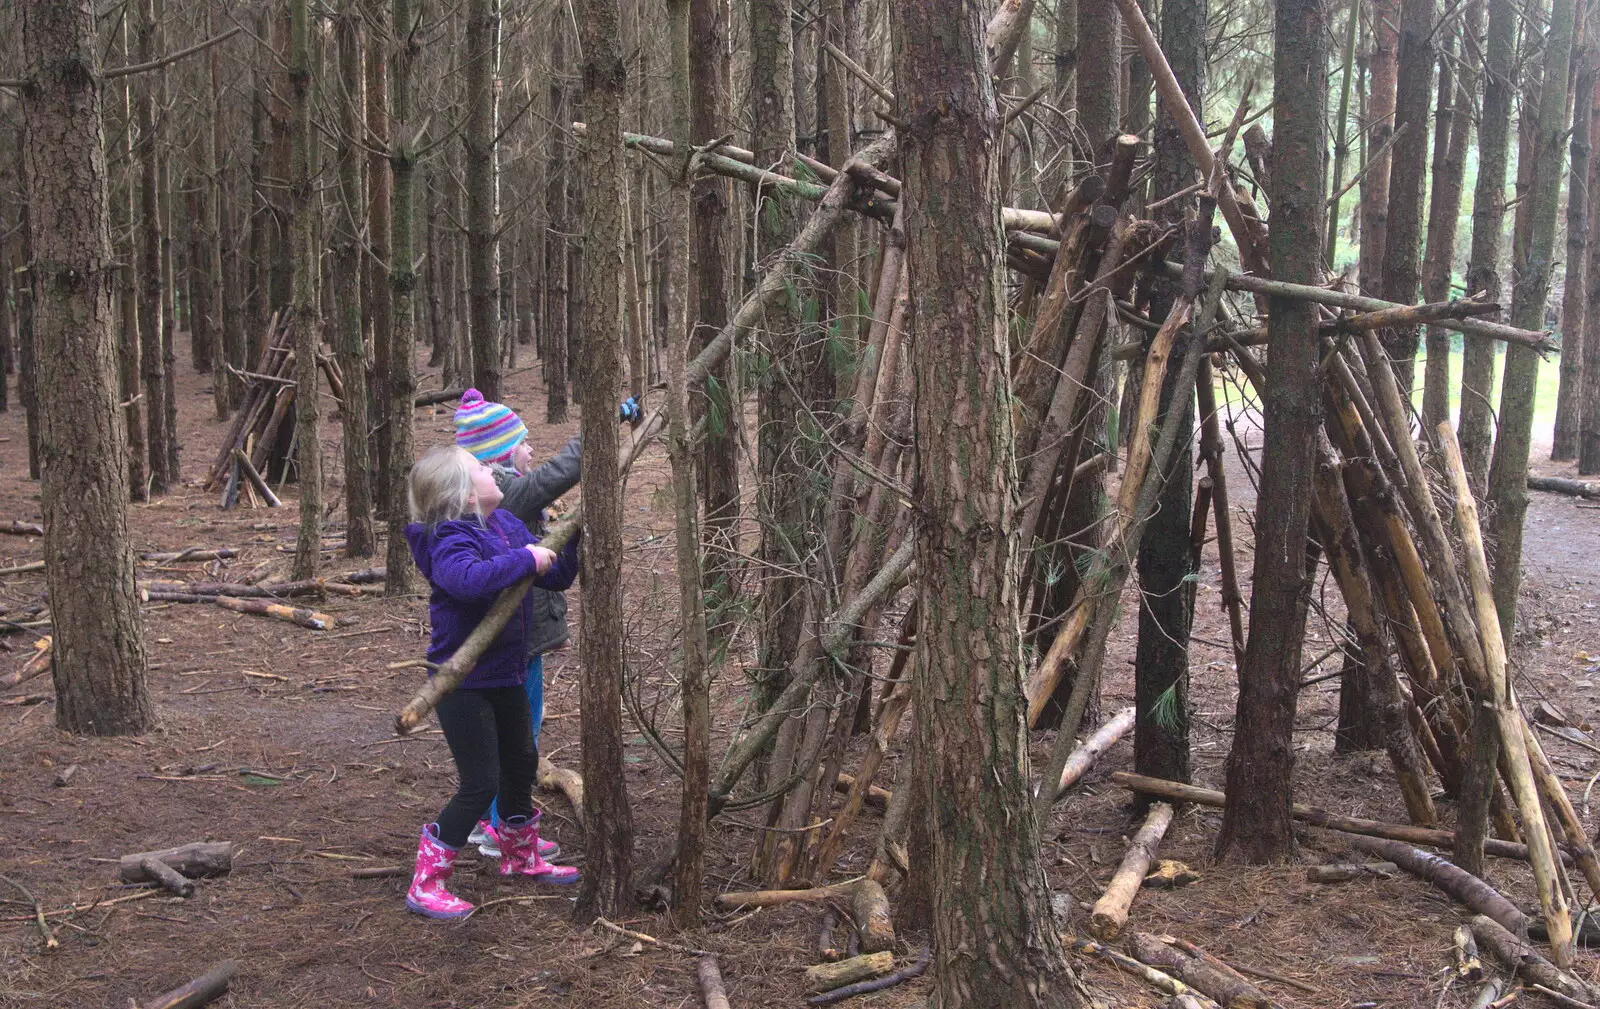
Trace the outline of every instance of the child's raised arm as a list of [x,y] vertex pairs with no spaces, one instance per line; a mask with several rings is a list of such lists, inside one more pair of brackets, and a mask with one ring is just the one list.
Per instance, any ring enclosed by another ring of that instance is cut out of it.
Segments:
[[448,595],[465,600],[487,599],[536,572],[536,561],[527,549],[515,549],[506,554],[487,558],[483,556],[478,541],[466,531],[446,530],[439,538],[433,552],[433,566],[429,580]]

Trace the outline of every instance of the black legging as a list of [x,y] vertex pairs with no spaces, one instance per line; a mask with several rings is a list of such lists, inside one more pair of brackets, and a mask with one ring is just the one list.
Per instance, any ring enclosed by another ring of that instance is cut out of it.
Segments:
[[537,749],[531,734],[531,710],[524,689],[521,685],[482,689],[458,689],[444,696],[436,706],[437,715],[458,770],[459,787],[438,818],[438,839],[454,848],[464,845],[472,829],[498,795],[502,818],[533,815],[532,790],[538,765]]

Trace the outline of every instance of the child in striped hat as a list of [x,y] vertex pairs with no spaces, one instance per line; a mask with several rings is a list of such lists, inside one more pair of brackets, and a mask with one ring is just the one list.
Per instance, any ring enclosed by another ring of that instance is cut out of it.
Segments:
[[466,450],[483,463],[521,469],[513,465],[513,454],[527,439],[527,428],[515,412],[503,404],[487,401],[477,389],[471,388],[464,392],[454,418],[457,445]]

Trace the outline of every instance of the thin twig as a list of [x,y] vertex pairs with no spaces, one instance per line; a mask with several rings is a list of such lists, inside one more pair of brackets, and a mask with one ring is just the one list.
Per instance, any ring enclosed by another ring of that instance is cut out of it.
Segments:
[[625,937],[662,948],[695,956],[715,956],[708,951],[691,948],[659,939],[644,933],[631,930],[619,926],[603,917],[595,919],[595,925]]

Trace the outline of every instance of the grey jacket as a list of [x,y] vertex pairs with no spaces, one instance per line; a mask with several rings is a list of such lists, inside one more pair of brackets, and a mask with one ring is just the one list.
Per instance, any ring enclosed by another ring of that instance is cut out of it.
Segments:
[[[581,439],[575,435],[557,455],[528,473],[519,475],[513,470],[500,466],[493,467],[496,482],[504,496],[500,507],[516,516],[537,537],[545,533],[545,509],[579,482]],[[533,601],[533,622],[529,636],[529,657],[558,648],[571,638],[566,618],[567,604],[563,593],[533,587],[529,591]]]

